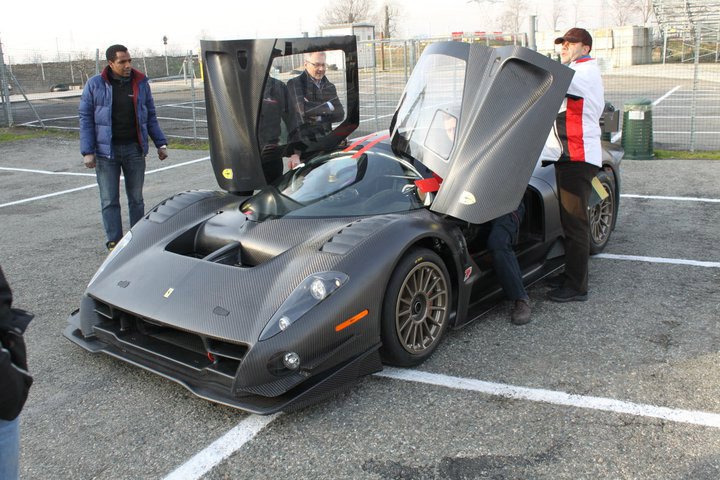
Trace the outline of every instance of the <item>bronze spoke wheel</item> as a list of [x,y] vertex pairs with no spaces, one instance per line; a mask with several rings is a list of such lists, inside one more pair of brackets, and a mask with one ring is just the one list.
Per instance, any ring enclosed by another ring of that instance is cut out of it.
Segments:
[[415,249],[408,253],[399,263],[390,280],[383,308],[383,317],[381,326],[383,345],[381,352],[385,361],[394,365],[411,366],[419,364],[431,354],[438,345],[447,326],[450,315],[451,299],[451,286],[447,270],[441,259],[435,252],[424,249]]

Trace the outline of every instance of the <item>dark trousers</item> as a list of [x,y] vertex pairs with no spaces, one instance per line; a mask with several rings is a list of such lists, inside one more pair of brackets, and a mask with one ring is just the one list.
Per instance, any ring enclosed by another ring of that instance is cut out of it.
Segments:
[[517,242],[521,220],[524,213],[524,204],[521,203],[517,211],[506,214],[491,221],[491,228],[487,242],[487,248],[492,253],[493,263],[496,274],[506,296],[510,300],[525,300],[529,298],[523,285],[522,274],[512,245]]
[[268,144],[263,147],[261,153],[261,164],[267,184],[271,183],[282,175],[284,166],[283,161],[283,150],[276,144]]
[[565,236],[565,272],[566,280],[564,286],[569,287],[583,294],[588,292],[588,263],[590,251],[590,233],[588,211],[588,200],[592,188],[591,182],[598,172],[597,166],[583,162],[556,162],[555,166],[556,178],[560,203],[560,217]]

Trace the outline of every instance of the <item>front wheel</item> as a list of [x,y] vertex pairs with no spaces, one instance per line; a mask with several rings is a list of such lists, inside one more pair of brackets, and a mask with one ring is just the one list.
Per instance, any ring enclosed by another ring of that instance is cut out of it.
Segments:
[[616,192],[616,186],[614,174],[609,168],[605,168],[598,173],[597,177],[605,190],[609,196],[590,209],[589,213],[590,231],[590,254],[600,253],[606,246],[614,229],[615,225],[617,204],[615,192]]
[[419,248],[410,251],[401,259],[391,277],[383,303],[383,311],[381,329],[382,342],[381,355],[386,364],[406,367],[418,365],[430,356],[439,343],[447,326],[450,312],[451,288],[448,271],[439,255],[429,249]]

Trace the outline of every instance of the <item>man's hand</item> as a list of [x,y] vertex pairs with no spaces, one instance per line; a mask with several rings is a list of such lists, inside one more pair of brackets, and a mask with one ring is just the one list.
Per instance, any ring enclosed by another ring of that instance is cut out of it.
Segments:
[[167,158],[168,156],[167,147],[165,146],[158,148],[158,157],[161,161]]
[[301,162],[300,157],[296,152],[289,157],[288,168],[291,170],[297,167]]
[[91,169],[95,168],[96,164],[95,154],[87,154],[83,156],[83,162],[86,167]]

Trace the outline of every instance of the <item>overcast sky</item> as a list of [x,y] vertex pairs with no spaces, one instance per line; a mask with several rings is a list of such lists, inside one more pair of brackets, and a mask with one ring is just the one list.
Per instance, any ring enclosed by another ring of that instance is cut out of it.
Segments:
[[[232,2],[175,0],[171,2],[155,0],[125,0],[115,3],[84,0],[70,0],[53,2],[32,3],[32,10],[22,1],[4,2],[0,19],[0,35],[7,62],[16,63],[34,58],[41,54],[44,60],[54,60],[81,52],[92,55],[97,47],[102,51],[111,44],[122,43],[129,47],[136,57],[142,50],[151,49],[158,53],[163,53],[163,35],[168,37],[168,52],[178,54],[198,49],[200,38],[222,39],[266,37],[294,37],[306,32],[312,35],[318,32],[318,17],[329,0],[243,0]],[[499,31],[499,17],[503,10],[503,2],[489,1],[480,4],[463,0],[395,0],[403,12],[398,28],[400,37],[449,35],[452,31]],[[602,0],[566,0],[562,3],[569,6],[566,18],[560,25],[563,30],[576,18],[575,5],[580,4],[577,16],[578,24],[589,28],[600,26],[603,18],[609,15]],[[549,29],[552,0],[524,0],[528,14],[538,14],[539,30]]]

